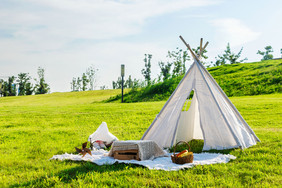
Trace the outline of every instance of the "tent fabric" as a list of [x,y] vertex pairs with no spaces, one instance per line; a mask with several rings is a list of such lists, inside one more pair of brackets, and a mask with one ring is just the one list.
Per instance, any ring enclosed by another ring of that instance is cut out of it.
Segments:
[[[171,147],[178,141],[189,141],[193,139],[204,139],[204,145],[203,150],[218,149],[240,148],[244,149],[256,144],[259,140],[251,129],[220,87],[201,63],[196,59],[177,87],[151,125],[144,134],[142,138],[144,140],[154,140],[160,147]],[[189,111],[182,111],[183,106],[193,89],[194,93]]]

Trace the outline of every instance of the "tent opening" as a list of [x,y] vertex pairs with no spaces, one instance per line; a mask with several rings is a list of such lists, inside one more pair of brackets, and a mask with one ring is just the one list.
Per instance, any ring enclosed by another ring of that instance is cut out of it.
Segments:
[[203,135],[202,130],[200,124],[199,110],[198,103],[195,91],[193,89],[190,94],[188,96],[183,106],[178,123],[175,144],[179,141],[187,141],[187,142],[194,139],[202,139],[203,141]]
[[190,107],[192,99],[194,95],[194,90],[192,90],[190,94],[185,101],[185,102],[183,106],[182,111],[188,111]]

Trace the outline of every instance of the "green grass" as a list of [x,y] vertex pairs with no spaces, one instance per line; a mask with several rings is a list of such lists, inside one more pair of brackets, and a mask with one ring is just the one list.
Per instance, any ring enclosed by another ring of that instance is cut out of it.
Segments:
[[281,171],[281,152],[282,94],[276,94],[240,97],[230,97],[232,101],[255,132],[262,142],[255,146],[242,151],[238,149],[230,150],[230,154],[235,155],[237,159],[226,164],[221,164],[201,166],[175,172],[157,171],[134,165],[116,164],[99,166],[88,162],[54,161],[48,161],[54,154],[74,153],[74,147],[80,146],[82,142],[86,141],[89,135],[95,131],[102,121],[106,121],[111,132],[121,140],[140,139],[166,101],[120,104],[122,103],[102,103],[101,101],[120,92],[119,90],[106,90],[102,91],[72,92],[68,93],[57,93],[45,95],[0,98],[0,187],[110,187],[138,187],[142,186],[159,187],[215,187],[278,187],[282,184]]
[[[214,67],[208,68],[208,70],[220,86],[223,89],[227,96],[238,96],[255,95],[277,93],[282,93],[282,60],[268,60],[266,61],[257,62],[251,63],[230,64]],[[157,101],[163,100],[167,100],[172,93],[175,89],[183,76],[178,76],[180,77],[175,77],[148,87],[138,90],[130,92],[124,96],[124,101],[129,103],[132,102]],[[121,96],[117,95],[107,100],[105,100],[109,102],[116,101],[121,101]]]

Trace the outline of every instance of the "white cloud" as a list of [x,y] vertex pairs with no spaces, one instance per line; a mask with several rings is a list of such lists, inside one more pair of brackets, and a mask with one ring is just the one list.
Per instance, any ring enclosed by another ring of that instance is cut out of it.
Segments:
[[[180,10],[184,10],[191,7],[204,6],[216,3],[218,1],[200,0],[192,0],[188,1],[180,0],[171,1],[165,0],[150,0],[120,1],[83,0],[79,1],[73,0],[43,0],[39,1],[35,0],[26,0],[27,8],[21,6],[6,10],[1,11],[0,16],[0,23],[1,27],[11,27],[16,30],[15,35],[18,37],[27,37],[33,39],[32,33],[35,27],[42,26],[41,29],[36,29],[36,34],[40,36],[47,37],[77,38],[90,39],[107,39],[115,37],[120,37],[135,34],[141,31],[146,19],[156,16],[173,12]],[[14,28],[16,24],[18,27]]]
[[[67,91],[70,87],[69,83],[73,76],[79,76],[89,65],[94,64],[99,68],[102,79],[100,85],[105,84],[110,85],[112,80],[116,80],[119,73],[118,69],[121,63],[127,64],[127,71],[132,73],[136,77],[141,76],[140,72],[144,53],[149,52],[154,54],[154,58],[158,58],[158,54],[167,51],[159,44],[153,44],[148,41],[133,43],[122,37],[138,35],[143,32],[144,27],[149,19],[182,10],[188,10],[192,7],[198,7],[211,5],[220,2],[211,0],[131,0],[112,1],[92,0],[39,0],[26,0],[20,1],[10,0],[6,1],[2,0],[0,3],[0,49],[2,53],[0,60],[1,69],[8,75],[14,75],[20,72],[29,72],[36,78],[36,70],[38,66],[46,67],[46,77],[50,82],[52,91]],[[9,37],[1,36],[1,31],[9,32]],[[74,41],[90,41],[80,46]],[[112,73],[113,69],[118,74]]]
[[226,18],[222,19],[217,19],[212,21],[211,23],[215,26],[217,31],[218,31],[218,41],[222,41],[218,44],[223,45],[224,45],[225,48],[227,42],[228,42],[233,46],[241,46],[246,43],[256,40],[260,35],[260,33],[252,30],[251,28],[246,25],[241,21],[237,19],[231,18]]

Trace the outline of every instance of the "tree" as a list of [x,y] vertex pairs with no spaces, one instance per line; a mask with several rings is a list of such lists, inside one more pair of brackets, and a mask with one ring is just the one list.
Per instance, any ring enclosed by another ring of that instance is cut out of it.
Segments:
[[4,96],[3,95],[4,84],[4,80],[2,79],[0,79],[0,97]]
[[145,54],[144,63],[145,61],[145,68],[141,70],[141,72],[143,75],[147,84],[147,86],[151,85],[151,61],[152,55],[150,54]]
[[214,58],[216,59],[214,66],[218,66],[226,64],[226,60],[223,56],[217,55],[219,56]]
[[76,91],[80,91],[82,87],[81,86],[82,79],[79,77],[77,77],[76,82]]
[[122,78],[120,77],[118,77],[118,79],[116,83],[116,89],[121,89],[122,85]]
[[87,68],[85,73],[82,74],[81,79],[80,77],[74,78],[74,76],[71,82],[71,90],[74,91],[86,91],[87,89],[92,90],[94,90],[94,86],[96,81],[96,77],[97,75],[98,69],[96,69],[92,64],[91,66]]
[[116,81],[112,81],[113,89],[121,89],[122,80],[121,77],[118,77],[118,80],[115,82]]
[[5,81],[1,79],[0,82],[0,95],[4,97],[9,96],[16,96],[17,94],[17,90],[16,83],[14,82],[16,78],[15,76],[10,76],[9,78],[8,76],[8,81]]
[[4,96],[16,96],[16,83],[14,83],[16,77],[14,76],[10,76],[12,77],[8,77],[8,83],[5,83],[5,90],[6,90],[5,94],[7,94]]
[[76,85],[77,81],[76,83],[76,79],[74,76],[71,83],[71,90],[73,91],[77,91],[77,86]]
[[86,74],[88,77],[88,82],[90,85],[89,90],[94,90],[94,86],[96,81],[96,77],[97,75],[98,69],[96,69],[92,64],[88,69],[87,67]]
[[280,50],[281,56],[282,58],[282,47]]
[[82,78],[82,91],[86,91],[87,90],[87,86],[89,82],[89,80],[86,75],[87,74],[83,73]]
[[128,80],[126,80],[124,85],[125,85],[126,88],[132,88],[133,82],[131,78],[131,76],[130,74]]
[[267,46],[263,49],[267,50],[265,52],[258,50],[257,54],[261,55],[264,57],[260,60],[266,60],[273,59],[273,55],[269,53],[272,53],[273,51],[272,47],[271,46]]
[[[205,58],[203,59],[209,59],[207,58],[209,57],[204,54],[208,52],[207,51],[205,48],[201,55],[201,57]],[[195,54],[199,55],[200,51],[200,47],[195,48],[197,49],[193,48],[192,49],[193,52],[194,50]]]
[[[138,88],[145,87],[146,85],[145,81],[141,81],[135,78],[134,77],[134,81],[131,76],[130,74],[128,78],[124,83],[124,88],[132,88],[130,89],[134,90]],[[118,77],[118,79],[115,83],[115,81],[112,81],[112,85],[113,89],[121,89],[121,86],[122,82],[121,77]]]
[[40,67],[38,67],[38,71],[37,72],[39,79],[40,80],[36,80],[37,82],[36,86],[35,87],[35,94],[43,94],[48,93],[50,89],[48,84],[45,81],[45,69]]
[[104,90],[107,89],[107,86],[105,85],[101,86],[100,85],[100,90]]
[[4,97],[9,96],[8,87],[8,82],[6,81],[4,81],[2,85],[2,94]]
[[173,63],[167,62],[165,65],[165,63],[161,61],[158,63],[161,70],[160,77],[162,76],[163,77],[163,81],[168,79],[169,77],[170,79],[171,74],[170,72],[172,64]]
[[132,88],[131,86],[133,92],[134,91],[138,89],[136,88],[141,88],[145,86],[145,82],[143,81],[137,80],[139,79],[134,78],[134,80],[132,82]]
[[230,64],[234,64],[241,63],[247,60],[247,58],[246,58],[239,60],[240,57],[243,49],[243,46],[241,49],[238,53],[239,54],[236,54],[232,52],[231,53],[231,49],[229,44],[228,42],[227,46],[226,50],[225,50],[223,55],[218,55],[218,57],[216,57],[215,67],[216,66],[227,64],[228,61]]
[[174,76],[176,76],[180,75],[185,74],[186,70],[185,62],[188,60],[190,60],[190,56],[188,56],[188,52],[184,50],[177,48],[176,47],[176,51],[168,51],[168,53],[167,57],[171,59],[171,62],[174,66],[174,68],[172,72]]
[[117,88],[116,83],[115,81],[114,81],[112,81],[112,85],[113,89],[117,89],[116,86]]
[[[18,95],[25,95],[26,93],[26,86],[28,82],[31,78],[29,75],[29,73],[20,73],[19,72],[17,81],[19,85],[19,91]],[[29,86],[31,86],[30,84]]]
[[32,94],[34,90],[34,89],[33,85],[29,82],[27,82],[25,86],[25,95],[32,95]]

